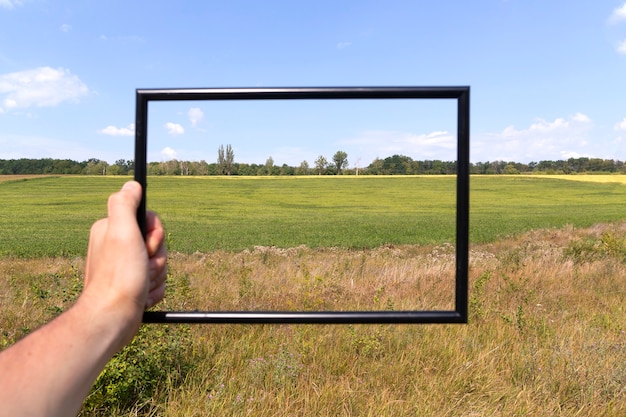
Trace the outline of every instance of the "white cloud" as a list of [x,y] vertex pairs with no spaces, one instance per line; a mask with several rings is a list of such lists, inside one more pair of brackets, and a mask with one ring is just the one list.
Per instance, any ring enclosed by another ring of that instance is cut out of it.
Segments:
[[576,113],[572,118],[572,120],[576,122],[587,123],[591,122],[591,120],[587,115],[580,113]]
[[336,45],[337,49],[344,49],[352,45],[352,42],[348,42],[344,41],[345,42],[340,42]]
[[617,54],[618,53],[624,55],[626,55],[626,39],[625,39],[618,43],[618,44],[616,47]]
[[0,7],[2,7],[10,10],[16,7],[17,6],[21,6],[23,3],[23,1],[19,0],[0,0]]
[[569,151],[571,152],[562,152],[561,155],[561,159],[566,160],[572,158],[577,159],[582,157],[591,156],[587,154],[584,155],[574,151]]
[[169,134],[174,135],[179,135],[184,133],[184,129],[182,125],[175,123],[169,122],[165,124],[165,128],[167,129]]
[[414,134],[406,134],[402,137],[396,138],[400,142],[405,142],[408,144],[415,145],[421,148],[427,148],[452,149],[456,149],[456,138],[447,131],[438,131],[427,134],[416,135]]
[[68,70],[63,68],[40,67],[40,68],[4,74],[0,74],[0,97],[4,96],[0,108],[9,109],[15,108],[44,107],[56,106],[62,102],[70,100],[76,101],[79,97],[86,95],[89,91],[85,84]]
[[135,133],[135,125],[131,123],[128,127],[123,128],[125,127],[119,128],[115,126],[110,125],[103,129],[99,131],[99,133],[112,136],[133,136]]
[[620,122],[615,125],[615,130],[619,130],[626,131],[626,118]]
[[356,137],[340,141],[338,145],[346,145],[353,149],[352,153],[357,155],[365,160],[372,159],[381,156],[386,157],[395,154],[405,155],[418,160],[456,160],[456,135],[445,131],[437,131],[425,134],[417,134],[409,132],[379,130],[381,131],[367,131],[361,132]]
[[161,157],[165,160],[169,160],[176,159],[177,155],[176,151],[170,147],[166,147],[160,151],[160,153]]
[[191,123],[193,127],[196,127],[198,123],[202,121],[204,117],[204,114],[200,108],[190,108],[188,112],[188,116]]
[[612,14],[609,18],[609,23],[617,23],[621,21],[626,20],[626,3],[623,4],[623,5],[613,10]]
[[552,121],[538,119],[526,128],[518,129],[513,126],[508,126],[498,133],[484,134],[473,134],[471,146],[472,160],[477,161],[488,161],[499,160],[524,162],[544,160],[567,159],[576,155],[588,155],[595,150],[588,147],[591,141],[589,133],[593,125],[592,119],[582,113],[578,113],[568,118],[557,118]]
[[72,26],[68,24],[62,24],[60,27],[61,32],[67,33],[68,32],[71,30]]
[[551,122],[545,120],[540,118],[527,129],[517,130],[512,126],[505,128],[502,132],[502,136],[507,137],[515,137],[531,135],[547,135],[564,131],[572,127],[573,122],[579,124],[586,124],[591,123],[591,119],[586,115],[581,113],[577,113],[570,118],[570,122],[562,118],[558,118]]

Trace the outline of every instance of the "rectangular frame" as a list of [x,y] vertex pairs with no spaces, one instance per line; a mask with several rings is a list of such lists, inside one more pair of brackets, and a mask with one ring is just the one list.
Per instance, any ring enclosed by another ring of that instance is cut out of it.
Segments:
[[146,231],[147,147],[148,102],[153,101],[268,100],[339,99],[457,99],[457,171],[455,310],[409,311],[200,311],[146,311],[143,316],[143,323],[259,323],[304,324],[417,323],[467,323],[468,315],[469,206],[469,152],[470,90],[469,86],[455,87],[328,87],[306,88],[206,88],[184,89],[136,89],[135,141],[135,168],[134,179],[142,185],[143,191],[141,203],[137,211],[137,220],[144,237]]

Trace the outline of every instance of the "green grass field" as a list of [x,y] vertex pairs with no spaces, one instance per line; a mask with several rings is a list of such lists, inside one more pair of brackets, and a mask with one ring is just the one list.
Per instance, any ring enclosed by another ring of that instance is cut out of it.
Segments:
[[[217,249],[238,250],[260,246],[294,247],[301,245],[316,247],[372,248],[386,244],[438,244],[455,241],[455,178],[451,176],[429,176],[425,177],[295,177],[261,178],[186,177],[149,177],[148,208],[158,212],[166,226],[170,250],[184,253],[205,252]],[[4,205],[0,217],[0,255],[28,257],[84,254],[90,226],[95,220],[106,215],[106,198],[129,178],[68,176],[34,178],[0,182],[0,198]],[[492,241],[498,237],[516,234],[532,229],[566,225],[587,226],[600,222],[612,222],[626,217],[623,199],[626,185],[618,183],[597,183],[546,178],[484,176],[471,179],[470,240],[477,243]]]

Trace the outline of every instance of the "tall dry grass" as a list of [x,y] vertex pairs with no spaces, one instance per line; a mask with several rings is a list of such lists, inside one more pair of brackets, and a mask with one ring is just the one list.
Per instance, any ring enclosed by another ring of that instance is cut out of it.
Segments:
[[[372,250],[345,250],[334,248],[312,250],[304,246],[286,249],[270,247],[257,247],[237,253],[218,251],[206,254],[198,253],[191,255],[171,254],[169,266],[172,274],[187,281],[194,290],[193,301],[187,297],[182,308],[194,307],[203,310],[347,310],[454,309],[454,289],[455,249],[451,244],[438,247],[399,247],[388,245]],[[172,307],[167,300],[165,306]]]
[[[186,359],[182,378],[171,378],[175,369],[164,370],[154,392],[133,406],[107,412],[114,415],[202,416],[206,415],[271,416],[625,416],[626,405],[626,222],[583,229],[570,228],[534,231],[494,243],[472,247],[470,255],[470,323],[466,325],[252,325],[146,326],[142,337],[185,342],[177,346]],[[170,283],[164,308],[173,309],[353,309],[450,308],[453,284],[454,256],[452,246],[434,247],[386,247],[370,250],[257,248],[239,253],[218,252],[188,255],[170,255]],[[6,346],[68,305],[82,274],[81,259],[4,260],[0,264],[0,342]],[[84,415],[99,414],[94,407]]]

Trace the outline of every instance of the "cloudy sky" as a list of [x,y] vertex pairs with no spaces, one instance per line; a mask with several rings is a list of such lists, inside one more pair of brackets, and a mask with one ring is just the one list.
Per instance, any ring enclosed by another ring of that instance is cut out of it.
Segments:
[[[620,1],[590,1],[488,0],[439,2],[415,0],[353,1],[232,0],[226,1],[100,1],[0,0],[0,159],[40,157],[115,160],[133,158],[135,88],[365,86],[471,86],[471,161],[511,160],[525,162],[583,156],[626,160],[626,2]],[[311,164],[321,154],[329,160],[338,149],[347,152],[350,165],[368,165],[374,158],[402,154],[417,159],[454,159],[456,110],[453,101],[384,101],[338,102],[189,102],[151,103],[149,111],[149,160],[216,160],[219,145],[232,144],[237,162],[262,163],[271,156],[276,164],[298,165],[303,159]]]

